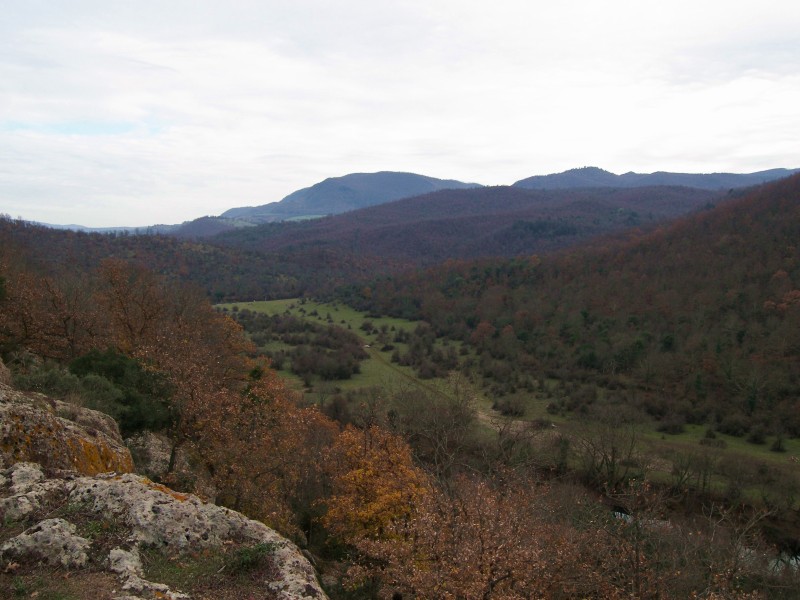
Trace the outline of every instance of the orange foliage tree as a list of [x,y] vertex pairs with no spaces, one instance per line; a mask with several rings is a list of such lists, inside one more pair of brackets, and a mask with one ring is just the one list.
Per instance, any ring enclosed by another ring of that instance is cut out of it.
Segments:
[[339,435],[325,458],[326,464],[331,481],[331,492],[326,501],[327,511],[322,522],[332,534],[347,543],[354,544],[367,539],[381,539],[392,534],[399,525],[411,519],[416,505],[429,489],[429,483],[424,473],[414,465],[409,446],[402,438],[373,424],[361,430],[348,425]]
[[551,515],[540,499],[541,493],[521,485],[505,486],[503,490],[480,478],[458,477],[447,490],[435,489],[419,498],[412,518],[393,521],[383,538],[362,538],[356,545],[366,559],[349,571],[350,583],[356,585],[370,577],[379,577],[386,586],[418,598],[499,598],[582,597],[587,593],[606,598],[622,597],[613,586],[585,563],[590,546],[596,546],[597,540],[568,528],[557,526],[550,519]]

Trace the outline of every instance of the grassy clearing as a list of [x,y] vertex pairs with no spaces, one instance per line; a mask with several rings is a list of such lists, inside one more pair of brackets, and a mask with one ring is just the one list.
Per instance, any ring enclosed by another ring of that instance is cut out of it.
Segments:
[[[716,432],[714,439],[722,442],[725,454],[735,454],[740,455],[742,459],[764,461],[774,464],[796,464],[800,454],[800,439],[785,439],[783,443],[785,452],[774,452],[770,450],[775,438],[771,436],[767,438],[765,444],[756,444],[749,442],[744,437],[736,437]],[[644,438],[653,441],[655,447],[661,445],[677,450],[684,450],[698,447],[703,439],[705,439],[708,427],[700,425],[686,425],[683,432],[678,434],[665,434],[648,429],[642,432]]]
[[[391,337],[392,332],[400,329],[411,331],[418,325],[414,322],[390,317],[371,318],[362,313],[344,305],[323,303],[302,299],[280,300],[222,304],[216,306],[221,309],[236,310],[249,310],[271,315],[288,313],[296,317],[306,319],[320,324],[329,323],[351,330],[363,340],[369,358],[361,363],[361,372],[348,380],[325,382],[316,387],[327,389],[334,388],[344,392],[371,387],[383,387],[391,389],[401,386],[414,385],[430,391],[436,387],[417,378],[412,368],[398,365],[391,362],[391,351],[381,351],[382,344],[378,343],[379,332],[384,329]],[[302,380],[287,369],[278,372],[297,389],[303,389]],[[269,344],[268,349],[289,348],[281,343]],[[366,322],[372,323],[371,331],[366,331],[361,327]],[[318,395],[317,391],[306,390],[311,400]],[[394,344],[395,348],[405,350],[404,344]]]
[[358,331],[365,321],[372,322],[375,327],[379,329],[384,326],[391,330],[391,328],[411,330],[418,324],[402,319],[388,317],[372,318],[348,306],[335,303],[322,303],[305,299],[284,299],[282,300],[243,302],[216,305],[221,309],[234,310],[234,307],[272,315],[277,314],[289,313],[298,317],[304,317],[322,322],[327,321],[329,316],[334,324]]
[[225,600],[254,597],[263,598],[273,598],[277,596],[267,588],[266,582],[274,581],[278,575],[272,559],[274,548],[268,544],[260,544],[253,546],[226,547],[166,558],[158,549],[144,552],[142,558],[146,578],[168,585],[171,589],[190,594],[192,598],[203,598]]

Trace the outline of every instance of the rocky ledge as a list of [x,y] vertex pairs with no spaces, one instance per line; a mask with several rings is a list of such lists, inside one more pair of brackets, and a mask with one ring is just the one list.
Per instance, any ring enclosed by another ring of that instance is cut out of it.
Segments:
[[18,463],[0,473],[0,517],[6,525],[0,537],[0,561],[7,574],[34,568],[73,574],[76,579],[82,574],[102,572],[113,574],[120,585],[106,596],[124,600],[159,598],[226,597],[223,589],[211,595],[193,595],[153,580],[142,560],[145,555],[151,567],[167,560],[183,564],[206,561],[223,569],[238,569],[253,556],[261,557],[262,566],[248,575],[248,597],[288,599],[325,599],[326,595],[318,584],[314,570],[296,546],[263,524],[230,510],[203,502],[195,496],[175,492],[140,475],[110,473],[87,477],[65,472],[47,478],[39,464]]
[[237,598],[326,599],[310,563],[295,545],[263,524],[231,510],[208,503],[191,494],[179,493],[134,472],[130,453],[123,443],[115,422],[109,416],[35,394],[16,391],[0,381],[0,523],[0,597],[35,597],[55,594],[59,597],[127,600],[203,598],[229,600]]
[[35,393],[18,391],[0,382],[0,466],[22,461],[35,462],[54,469],[69,469],[88,475],[111,471],[120,472],[130,472],[134,469],[131,454],[123,442],[116,422],[108,415]]

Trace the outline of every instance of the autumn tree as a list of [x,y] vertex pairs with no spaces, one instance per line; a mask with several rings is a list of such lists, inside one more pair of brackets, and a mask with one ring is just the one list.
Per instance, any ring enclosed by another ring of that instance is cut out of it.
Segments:
[[488,480],[477,477],[459,476],[447,490],[433,489],[419,499],[412,518],[392,521],[388,533],[379,538],[362,538],[356,545],[365,558],[348,572],[352,586],[371,577],[379,577],[386,587],[417,598],[480,598],[623,597],[622,593],[598,570],[590,566],[591,560],[604,553],[596,548],[598,541],[591,535],[558,523],[544,498],[546,489],[519,479]]
[[225,390],[207,398],[205,403],[195,406],[192,443],[211,469],[215,483],[219,489],[218,502],[266,522],[284,533],[295,534],[322,493],[322,465],[320,457],[336,435],[336,426],[314,407],[301,408],[293,401],[292,394],[274,371],[260,368],[243,390]]
[[395,526],[412,518],[415,507],[428,490],[429,484],[423,472],[414,465],[409,447],[401,437],[375,425],[361,429],[348,425],[339,435],[326,455],[325,460],[331,482],[331,492],[326,501],[327,511],[323,519],[324,526],[337,538],[349,544],[355,544],[364,539],[379,539],[392,535]]

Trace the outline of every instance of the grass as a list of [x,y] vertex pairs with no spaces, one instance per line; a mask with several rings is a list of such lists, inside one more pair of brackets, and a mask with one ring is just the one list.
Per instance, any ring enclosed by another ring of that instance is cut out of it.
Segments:
[[254,597],[263,598],[271,598],[275,597],[267,588],[266,582],[273,581],[277,578],[277,570],[273,563],[274,545],[263,543],[251,546],[243,545],[234,545],[171,557],[165,557],[159,549],[148,549],[141,553],[146,579],[166,584],[173,590],[179,590],[197,599],[206,599],[231,600]]
[[[347,380],[324,382],[319,386],[323,389],[335,388],[341,391],[349,391],[373,387],[383,387],[391,389],[404,385],[412,385],[420,387],[430,392],[435,391],[435,386],[417,378],[412,368],[398,365],[391,362],[392,351],[381,351],[377,342],[379,334],[365,331],[361,328],[365,321],[372,323],[374,331],[384,329],[391,335],[393,329],[413,330],[417,323],[401,319],[389,317],[372,318],[345,305],[330,303],[321,303],[304,299],[286,299],[282,300],[219,304],[216,308],[232,310],[236,307],[240,310],[245,309],[270,315],[289,313],[296,317],[319,323],[326,323],[330,320],[333,324],[350,330],[361,338],[365,345],[369,358],[361,362],[360,373]],[[296,389],[303,389],[302,379],[285,369],[279,371],[282,377],[291,382]],[[265,349],[273,350],[289,348],[285,344],[271,343]],[[309,400],[313,401],[318,395],[318,390],[306,390]],[[401,351],[405,350],[404,344],[393,344]]]
[[[785,452],[774,452],[770,450],[774,437],[768,437],[765,444],[754,444],[748,441],[743,437],[737,437],[715,432],[715,439],[724,443],[724,454],[735,454],[746,460],[757,460],[780,465],[793,464],[800,455],[800,439],[784,439]],[[685,425],[683,433],[675,434],[664,434],[651,429],[643,430],[642,434],[645,439],[653,441],[655,446],[662,446],[679,450],[693,448],[697,448],[704,438],[708,427],[703,425]]]

